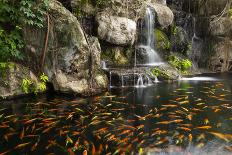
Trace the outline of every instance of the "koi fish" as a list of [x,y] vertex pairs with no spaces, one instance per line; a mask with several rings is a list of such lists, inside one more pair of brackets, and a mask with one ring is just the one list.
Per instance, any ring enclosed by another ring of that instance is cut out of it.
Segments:
[[195,129],[211,129],[213,127],[209,126],[202,126],[194,128]]

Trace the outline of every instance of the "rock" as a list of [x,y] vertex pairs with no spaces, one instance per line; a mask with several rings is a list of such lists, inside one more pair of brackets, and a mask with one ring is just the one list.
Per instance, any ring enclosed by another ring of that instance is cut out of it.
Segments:
[[150,7],[154,8],[154,9],[156,12],[158,17],[158,21],[159,23],[162,27],[166,27],[172,24],[174,17],[174,15],[170,8],[164,5],[156,3],[151,3],[147,5],[151,6]]
[[183,54],[186,54],[185,51],[186,53],[189,48],[188,46],[191,44],[188,39],[188,35],[186,31],[181,27],[176,27],[175,32],[176,30],[175,34],[172,34],[171,39],[172,45],[171,43],[172,47],[172,50],[175,52],[179,52]]
[[222,39],[217,41],[216,40],[212,48],[212,52],[215,53],[210,57],[209,64],[208,63],[210,69],[215,72],[221,72],[232,71],[232,41],[228,39],[230,38],[224,38],[226,39]]
[[108,42],[112,44],[119,45],[131,45],[133,44],[135,40],[136,30],[136,22],[134,22],[134,21],[124,17],[110,16],[109,17],[108,13],[104,12],[105,13],[98,14],[96,18],[99,26],[98,27],[98,34],[99,38]]
[[82,13],[89,15],[99,14],[99,13],[103,14],[107,14],[110,16],[124,17],[136,21],[140,18],[143,18],[145,14],[147,6],[152,8],[157,12],[158,20],[159,24],[163,27],[166,27],[172,23],[174,17],[172,12],[168,6],[167,8],[166,1],[167,0],[142,0],[144,1],[138,0],[127,1],[123,0],[110,0],[105,3],[107,4],[101,5],[99,6],[90,1],[90,2],[87,1],[83,3],[81,0],[72,0],[71,2],[73,10],[78,10],[82,11]]
[[77,10],[78,8],[78,11],[81,11],[88,15],[93,15],[96,13],[96,9],[98,9],[91,4],[92,3],[86,3],[88,2],[83,3],[82,0],[71,0],[71,6],[73,10]]
[[212,36],[225,36],[232,37],[232,21],[231,19],[226,17],[223,17],[218,20],[211,21],[210,26],[210,31]]
[[90,37],[88,40],[90,45],[90,49],[92,54],[92,66],[95,68],[99,69],[101,66],[101,47],[99,41],[97,37]]
[[114,57],[117,64],[122,65],[128,64],[128,62],[129,60],[125,57],[123,51],[124,53],[124,48],[123,48],[118,47],[114,48],[114,53],[115,53]]
[[3,98],[8,98],[15,97],[27,94],[26,92],[23,91],[22,86],[23,79],[27,79],[34,83],[27,89],[31,90],[31,91],[27,93],[34,93],[32,91],[38,84],[38,79],[35,75],[30,69],[19,64],[13,63],[9,63],[9,64],[5,69],[3,73],[7,73],[3,75],[1,72],[0,85],[0,97]]
[[102,58],[105,62],[106,60],[108,65],[109,64],[111,66],[119,66],[126,65],[128,66],[131,62],[129,60],[133,59],[132,56],[132,49],[129,47],[112,46],[108,46],[106,47],[105,47],[102,53]]
[[[198,9],[199,7],[198,14],[203,16],[208,15],[206,16],[218,15],[222,13],[226,6],[228,7],[227,4],[229,4],[228,0],[209,0],[205,1],[201,0],[198,0],[198,3],[195,2],[195,4],[198,4]],[[194,1],[196,0],[191,0]]]
[[139,46],[137,47],[136,48],[136,64],[147,64],[147,63],[149,60],[147,51],[150,50],[146,48],[148,47],[145,47],[141,46],[143,47]]
[[158,3],[164,5],[166,5],[166,0],[151,0],[151,3]]
[[164,64],[153,68],[151,71],[159,80],[169,80],[173,81],[174,80],[178,80],[178,79],[181,75],[181,73],[175,68],[168,64]]
[[[93,94],[99,92],[99,89],[102,89],[102,91],[106,88],[98,87],[98,85],[93,85],[97,88],[89,87],[92,77],[95,77],[95,75],[102,74],[102,76],[106,76],[100,70],[100,58],[101,48],[97,38],[93,37],[89,38],[84,33],[80,24],[75,16],[65,8],[62,5],[62,4],[54,0],[51,0],[49,4],[50,24],[48,46],[48,51],[46,51],[46,56],[44,66],[44,71],[49,77],[50,81],[54,86],[56,91],[72,93],[84,95],[89,93]],[[31,47],[26,50],[28,58],[26,59],[32,68],[37,71],[41,69],[41,58],[43,50],[44,44],[44,40],[47,30],[47,26],[43,29],[38,29],[27,27],[24,30],[24,36],[26,43],[27,47]],[[32,53],[31,49],[35,49]]]

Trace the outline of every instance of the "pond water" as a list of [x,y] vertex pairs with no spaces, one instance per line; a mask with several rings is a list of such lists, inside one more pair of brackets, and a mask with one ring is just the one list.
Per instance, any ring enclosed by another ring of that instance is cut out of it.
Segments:
[[134,88],[112,89],[108,92],[98,96],[87,98],[76,98],[58,95],[51,97],[40,97],[36,99],[29,99],[27,98],[8,102],[4,101],[0,104],[0,154],[13,154],[15,155],[32,154],[111,154],[181,154],[186,155],[197,154],[232,154],[232,74],[211,74],[209,79],[201,77],[200,80],[190,80],[186,79],[182,81],[171,83],[160,82],[153,86],[145,88]]

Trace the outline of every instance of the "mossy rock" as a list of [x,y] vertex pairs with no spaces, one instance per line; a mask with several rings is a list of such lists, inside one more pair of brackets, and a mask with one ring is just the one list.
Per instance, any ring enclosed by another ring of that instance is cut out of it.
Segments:
[[116,66],[119,65],[129,65],[132,61],[132,55],[133,57],[132,49],[129,47],[121,47],[117,46],[119,47],[107,47],[106,50],[104,50],[101,54],[101,59],[104,60],[105,60]]
[[155,45],[157,49],[165,50],[169,50],[171,47],[171,43],[168,37],[162,30],[157,29],[156,28],[154,32],[155,34],[156,43]]
[[181,75],[181,73],[175,68],[168,64],[165,64],[157,67],[155,67],[151,69],[151,73],[155,76],[160,80],[172,80],[170,81],[177,80]]

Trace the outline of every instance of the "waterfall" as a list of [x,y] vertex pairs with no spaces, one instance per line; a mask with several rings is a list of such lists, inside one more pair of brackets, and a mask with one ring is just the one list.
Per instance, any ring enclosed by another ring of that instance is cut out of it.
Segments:
[[155,78],[154,82],[157,83],[160,81],[158,79],[156,75]]
[[110,88],[112,88],[112,72],[110,72]]
[[139,73],[137,83],[136,87],[144,87],[143,77],[141,73],[140,75]]
[[[154,25],[155,17],[153,12],[149,7],[146,9],[146,13],[144,21],[144,25],[143,28],[141,25],[141,31],[143,36],[145,33],[144,39],[146,40],[137,47],[140,49],[141,49],[146,52],[146,63],[143,65],[148,65],[155,66],[160,65],[162,62],[160,56],[158,54],[155,49],[155,42]],[[137,61],[136,59],[135,61]]]
[[122,87],[124,87],[124,75],[122,75],[121,78]]
[[145,75],[147,79],[147,85],[150,86],[154,83],[152,81],[151,78],[147,75]]
[[106,62],[105,61],[101,61],[101,66],[103,70],[107,70],[108,69],[106,65]]

